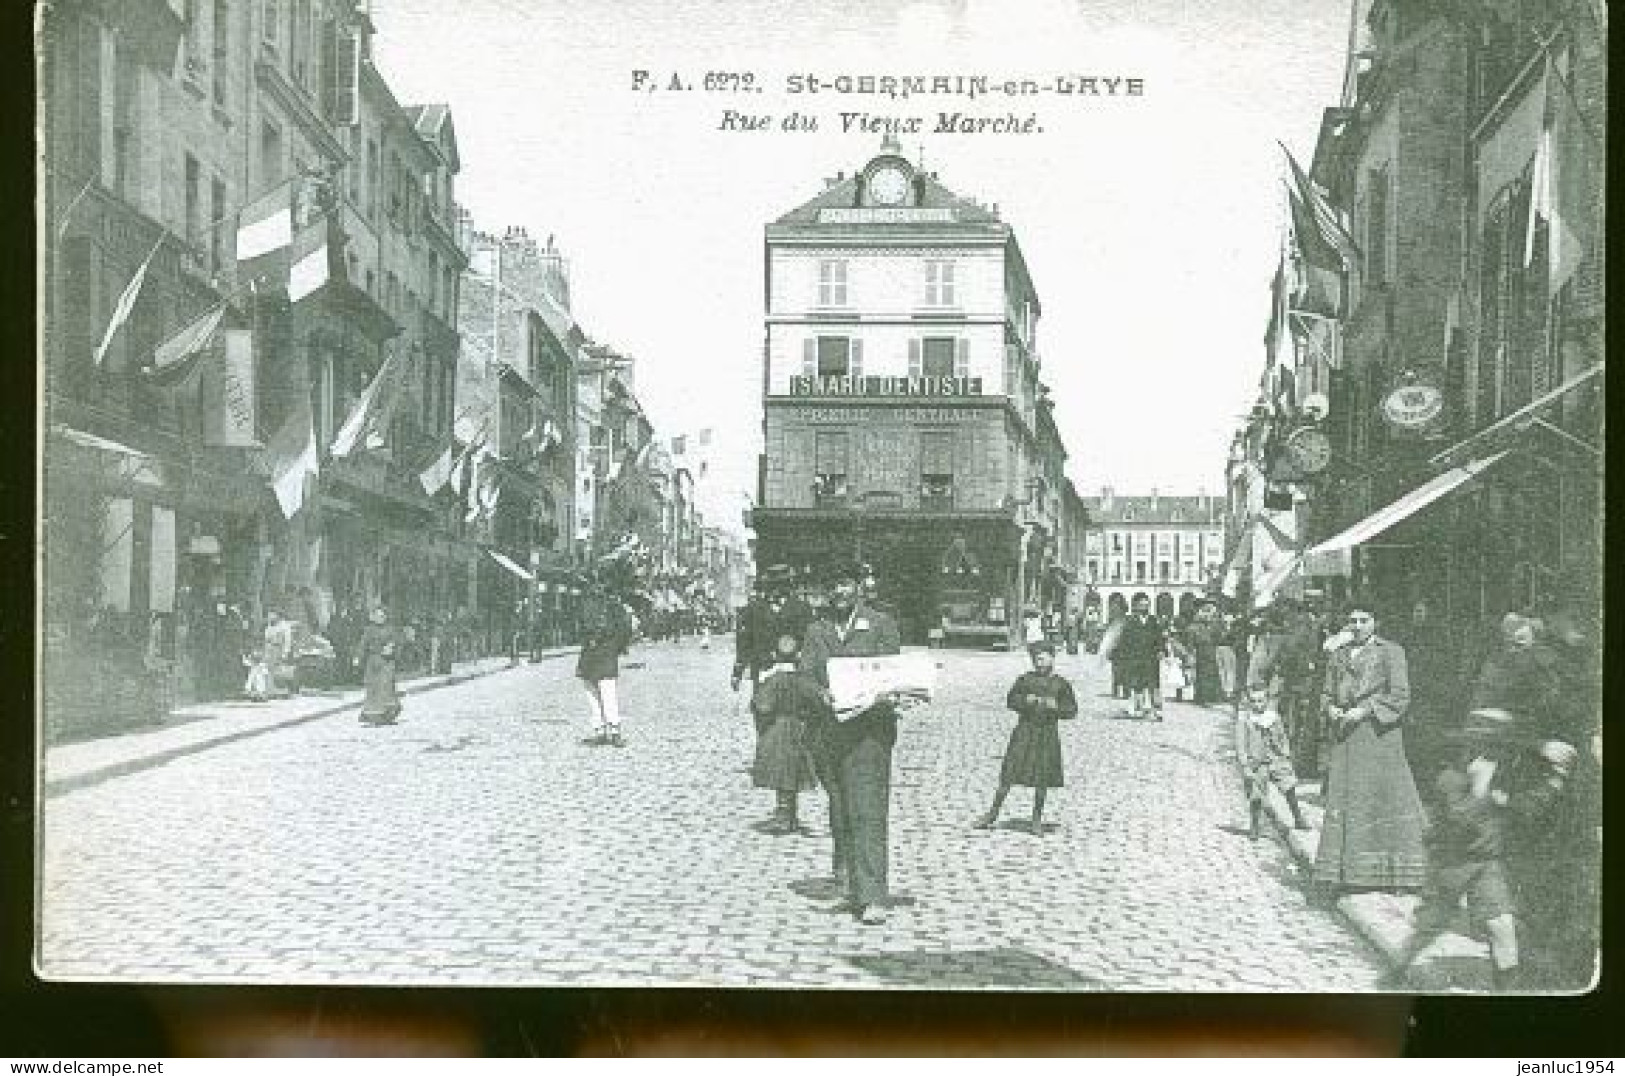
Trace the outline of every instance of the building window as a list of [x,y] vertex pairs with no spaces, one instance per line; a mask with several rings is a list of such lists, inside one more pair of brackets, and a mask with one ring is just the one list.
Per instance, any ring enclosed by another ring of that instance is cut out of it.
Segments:
[[910,377],[947,378],[968,376],[968,341],[950,337],[929,337],[910,343]]
[[213,36],[212,93],[214,104],[222,107],[226,103],[229,48],[229,26],[230,18],[227,0],[214,0],[213,9]]
[[954,491],[954,434],[950,431],[922,431],[921,436],[921,474],[920,497],[922,509],[938,511],[952,510]]
[[1090,559],[1087,563],[1087,570],[1090,582],[1098,582],[1100,573],[1100,562],[1096,559]]
[[378,143],[374,140],[369,140],[367,144],[365,185],[367,193],[366,210],[368,217],[376,216],[379,184],[379,150]]
[[128,197],[129,193],[131,155],[130,154],[130,130],[121,126],[113,131],[113,150],[114,154],[113,175],[113,189],[121,196]]
[[1163,560],[1159,562],[1159,569],[1158,573],[1159,581],[1166,583],[1173,581],[1172,572],[1172,567],[1169,561]]
[[1123,582],[1123,565],[1121,561],[1113,561],[1111,565],[1111,582]]
[[1365,238],[1367,279],[1374,285],[1387,285],[1391,278],[1391,267],[1389,261],[1388,230],[1389,204],[1389,170],[1385,167],[1369,173],[1368,180],[1366,233]]
[[930,259],[925,261],[925,305],[935,307],[950,307],[956,305],[955,278],[955,265],[954,261]]
[[211,183],[211,196],[210,219],[208,231],[209,267],[212,273],[219,273],[224,267],[223,237],[226,231],[227,193],[224,181],[216,177]]
[[843,260],[821,260],[819,264],[818,305],[826,307],[838,307],[847,305],[848,300],[847,283],[847,262]]
[[1186,582],[1196,582],[1198,578],[1196,564],[1192,561],[1186,561],[1183,565],[1183,577]]
[[1112,554],[1121,556],[1124,552],[1124,540],[1122,532],[1112,532],[1110,539],[1110,549]]
[[284,167],[282,137],[280,130],[273,124],[267,122],[262,125],[260,152],[261,183],[262,191],[266,191],[282,181]]
[[184,156],[184,218],[185,237],[189,252],[195,255],[200,252],[202,235],[201,203],[201,171],[198,161],[189,153]]
[[293,0],[289,41],[290,65],[294,80],[302,88],[309,90],[314,83],[313,72],[315,64],[311,0]]
[[263,44],[275,49],[280,45],[281,21],[282,17],[280,0],[262,0],[261,9],[261,32]]
[[1147,563],[1142,560],[1136,560],[1134,567],[1134,577],[1136,582],[1143,582],[1147,581]]
[[820,506],[844,503],[848,493],[850,437],[846,431],[836,430],[818,430],[815,434],[815,459],[814,496],[815,504]]
[[803,374],[810,376],[829,377],[862,376],[861,340],[842,336],[820,336],[807,340]]

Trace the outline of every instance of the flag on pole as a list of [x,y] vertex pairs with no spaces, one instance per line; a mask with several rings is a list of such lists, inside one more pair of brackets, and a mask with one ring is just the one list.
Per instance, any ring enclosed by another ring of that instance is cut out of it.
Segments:
[[319,475],[319,463],[316,439],[308,400],[301,395],[293,411],[267,444],[267,455],[274,491],[285,518],[292,518],[304,504],[306,477]]
[[392,350],[337,433],[330,447],[330,455],[337,458],[346,457],[365,438],[365,448],[380,447],[386,439],[385,432],[399,398],[404,364],[398,350]]
[[465,523],[472,523],[493,510],[500,493],[495,465],[498,457],[483,441],[468,460]]
[[419,476],[425,495],[432,496],[447,485],[451,478],[455,464],[453,445],[449,440],[441,454]]
[[322,288],[331,279],[327,221],[323,217],[304,229],[293,240],[287,288],[289,302],[297,302]]
[[94,364],[100,367],[115,337],[129,319],[144,283],[147,271],[161,244],[161,239],[139,267],[119,297],[102,339],[94,353]]
[[451,469],[448,480],[455,494],[461,499],[466,497],[474,454],[483,443],[485,437],[482,426],[481,432],[477,433],[457,457]]
[[192,384],[202,367],[201,360],[217,337],[221,323],[228,308],[227,303],[221,302],[185,326],[166,340],[155,350],[151,364],[141,369],[146,383],[164,389],[179,389]]
[[292,184],[283,181],[240,211],[236,238],[235,257],[240,266],[286,249],[293,244],[293,223]]
[[1291,175],[1288,190],[1295,230],[1307,260],[1327,268],[1341,270],[1353,264],[1359,255],[1359,248],[1343,224],[1336,210],[1299,165],[1285,146],[1281,144]]
[[654,443],[652,439],[647,441],[634,453],[627,455],[624,459],[620,474],[623,478],[630,475],[646,465]]

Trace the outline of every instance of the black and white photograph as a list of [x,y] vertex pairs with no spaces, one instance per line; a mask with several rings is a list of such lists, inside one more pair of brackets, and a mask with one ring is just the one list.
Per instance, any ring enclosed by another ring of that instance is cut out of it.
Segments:
[[1606,4],[1600,0],[621,0],[41,0],[36,6],[38,320],[35,973],[47,982],[289,986],[762,988],[867,991],[1584,995],[1601,975]]

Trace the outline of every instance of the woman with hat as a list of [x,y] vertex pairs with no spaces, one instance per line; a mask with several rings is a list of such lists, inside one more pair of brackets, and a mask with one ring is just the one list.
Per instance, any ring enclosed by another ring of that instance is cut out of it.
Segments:
[[395,630],[389,625],[387,611],[379,605],[371,611],[368,624],[362,631],[358,653],[364,678],[365,694],[359,722],[369,725],[395,724],[402,709],[396,681],[396,664],[397,642]]
[[[828,794],[835,878],[846,897],[835,906],[870,925],[885,922],[888,902],[889,817],[892,753],[896,738],[897,701],[882,695],[865,709],[843,721],[830,710],[809,719],[806,731],[820,779]],[[901,652],[899,630],[893,618],[862,600],[863,573],[856,564],[841,564],[832,569],[826,617],[808,625],[802,651],[802,668],[827,690],[829,684],[828,665],[833,658],[895,655]]]
[[1405,753],[1402,723],[1411,701],[1408,667],[1403,647],[1376,634],[1377,619],[1369,602],[1352,601],[1348,607],[1343,643],[1330,654],[1321,703],[1330,731],[1324,819],[1313,872],[1314,880],[1332,891],[1343,889],[1413,889],[1422,885],[1427,864],[1423,841],[1424,811]]

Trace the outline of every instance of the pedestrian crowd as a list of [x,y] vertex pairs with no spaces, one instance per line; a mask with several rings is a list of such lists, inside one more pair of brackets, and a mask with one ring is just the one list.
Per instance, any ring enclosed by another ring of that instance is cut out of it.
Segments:
[[1151,655],[1192,664],[1196,702],[1236,701],[1238,744],[1254,834],[1271,788],[1281,793],[1296,827],[1308,828],[1298,797],[1298,781],[1319,781],[1323,815],[1311,878],[1319,896],[1329,899],[1363,890],[1419,894],[1414,930],[1392,981],[1402,984],[1414,959],[1444,930],[1468,931],[1488,941],[1497,986],[1507,989],[1576,989],[1590,982],[1596,955],[1600,817],[1601,708],[1596,630],[1570,608],[1507,613],[1483,639],[1444,629],[1425,600],[1397,625],[1384,624],[1370,601],[1353,599],[1336,622],[1319,605],[1283,600],[1248,618],[1202,608],[1188,624],[1159,622],[1140,606],[1122,621],[1113,658],[1116,687],[1154,700]]

